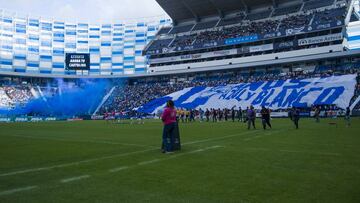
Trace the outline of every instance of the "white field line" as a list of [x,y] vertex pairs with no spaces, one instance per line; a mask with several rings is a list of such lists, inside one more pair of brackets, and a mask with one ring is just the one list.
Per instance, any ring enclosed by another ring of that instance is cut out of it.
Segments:
[[90,178],[90,175],[82,175],[84,176],[71,177],[71,178],[63,179],[59,182],[63,183],[67,183],[71,182],[85,179]]
[[32,190],[38,188],[38,186],[29,186],[27,187],[20,188],[4,191],[0,192],[0,196],[9,195],[19,192],[27,191]]
[[[159,148],[152,148],[150,149],[137,151],[119,154],[107,156],[80,161],[67,163],[56,165],[45,167],[35,168],[16,171],[0,174],[0,177],[3,177],[16,175],[30,173],[35,172],[52,170],[52,169],[68,167],[82,164],[87,163],[93,162],[120,157],[124,157],[147,152],[152,151],[159,150]],[[247,132],[241,133],[214,138],[205,139],[191,142],[188,142],[181,145],[188,145],[213,141],[229,138],[250,134],[258,132],[259,131],[251,131]]]
[[133,168],[138,166],[142,166],[151,164],[155,163],[172,159],[183,156],[196,153],[212,150],[213,149],[221,148],[224,146],[220,146],[216,145],[217,146],[213,146],[196,150],[195,150],[188,152],[176,154],[167,155],[165,156],[169,156],[169,157],[161,159],[155,159],[147,161],[139,162],[138,164],[131,166],[125,166],[117,168],[111,169],[108,171],[111,173],[113,173],[128,169]]
[[225,146],[221,146],[218,145],[214,146],[204,148],[191,151],[182,153],[177,153],[168,155],[169,157],[161,159],[155,159],[150,161],[142,162],[138,163],[138,165],[145,165],[167,160],[172,159],[183,156],[196,153],[212,150],[213,149],[222,148]]
[[289,153],[296,153],[309,154],[316,155],[333,156],[340,156],[342,155],[338,153],[322,152],[307,151],[293,150],[289,150],[277,149],[261,148],[245,148],[245,150],[262,151],[275,151]]
[[55,165],[47,167],[35,168],[17,171],[1,174],[0,173],[0,177],[16,175],[21,174],[29,173],[33,172],[46,171],[58,168],[62,168],[72,166],[98,161],[103,160],[115,158],[120,157],[124,157],[136,154],[152,151],[156,150],[160,150],[157,148],[153,148],[151,149],[144,150],[138,151],[125,153],[107,156],[97,158],[89,159],[81,161],[73,162],[63,164]]
[[129,146],[146,147],[153,147],[155,146],[150,146],[137,144],[123,143],[106,141],[102,141],[82,140],[76,140],[68,139],[53,137],[41,137],[31,136],[13,135],[8,135],[11,137],[15,137],[31,139],[47,140],[54,141],[72,142],[79,142],[88,143],[101,144],[118,145]]
[[121,166],[123,167],[113,168],[115,169],[110,169],[109,172],[112,173],[118,172],[124,170],[131,168],[127,166]]
[[158,162],[162,160],[160,159],[153,159],[153,160],[141,162],[138,163],[138,165],[145,165]]

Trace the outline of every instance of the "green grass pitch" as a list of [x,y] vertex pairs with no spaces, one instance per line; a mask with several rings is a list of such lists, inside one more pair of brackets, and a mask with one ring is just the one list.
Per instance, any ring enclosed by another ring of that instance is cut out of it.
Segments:
[[[264,131],[260,127],[260,119],[257,120],[257,130],[247,130],[245,124],[236,122],[180,124],[183,151],[172,154],[162,154],[159,149],[161,140],[162,124],[158,121],[146,121],[145,125],[113,124],[101,121],[59,122],[37,123],[18,123],[0,124],[0,203],[32,202],[36,203],[53,202],[218,202],[360,202],[360,118],[352,118],[352,127],[346,127],[344,119],[326,119],[318,123],[311,119],[300,119],[300,129],[296,131],[289,119],[273,119],[273,129]],[[337,126],[328,124],[336,121]]]

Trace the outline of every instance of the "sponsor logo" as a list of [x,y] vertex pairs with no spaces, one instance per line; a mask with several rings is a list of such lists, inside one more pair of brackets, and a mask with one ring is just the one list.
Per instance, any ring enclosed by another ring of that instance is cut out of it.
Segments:
[[283,42],[276,44],[275,48],[276,46],[276,50],[277,49],[289,48],[294,47],[294,42],[292,41],[286,41],[288,42]]
[[19,118],[15,118],[15,122],[27,122],[28,120],[28,118],[17,117]]
[[[265,34],[264,37],[265,38],[273,38],[277,36],[277,34],[275,33],[267,33],[269,34]],[[280,34],[281,36],[281,33]]]
[[302,39],[298,40],[298,44],[301,46],[309,45],[313,44],[317,44],[321,43],[335,41],[344,39],[341,33],[337,33],[339,34],[334,34],[330,35],[315,37]]
[[0,118],[0,122],[10,122],[12,120],[9,118]]
[[43,118],[38,117],[34,117],[29,120],[32,122],[38,122],[43,121]]
[[286,30],[286,34],[287,36],[290,35],[294,35],[302,33],[304,33],[305,27],[306,26],[303,26],[301,27],[289,29]]
[[322,24],[317,26],[316,29],[326,29],[331,27],[331,24],[329,23],[327,24]]
[[202,55],[200,54],[193,54],[192,57],[192,59],[198,59],[202,57]]

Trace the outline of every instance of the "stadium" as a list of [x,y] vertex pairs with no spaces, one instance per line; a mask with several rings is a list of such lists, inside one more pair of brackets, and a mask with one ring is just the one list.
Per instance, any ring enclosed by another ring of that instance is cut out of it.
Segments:
[[[360,0],[149,0],[167,14],[129,20],[108,21],[104,23],[41,17],[36,14],[20,14],[6,9],[0,10],[0,202],[282,202],[360,202],[360,119]],[[32,7],[31,0],[27,6]]]

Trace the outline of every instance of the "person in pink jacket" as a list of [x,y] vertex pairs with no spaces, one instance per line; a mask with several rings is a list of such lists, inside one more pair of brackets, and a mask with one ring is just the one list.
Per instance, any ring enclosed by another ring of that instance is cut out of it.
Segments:
[[174,102],[171,100],[170,99],[167,103],[166,107],[163,112],[161,118],[163,122],[164,126],[163,131],[163,153],[168,153],[173,152],[174,140],[174,132],[176,125],[176,110],[174,106]]

